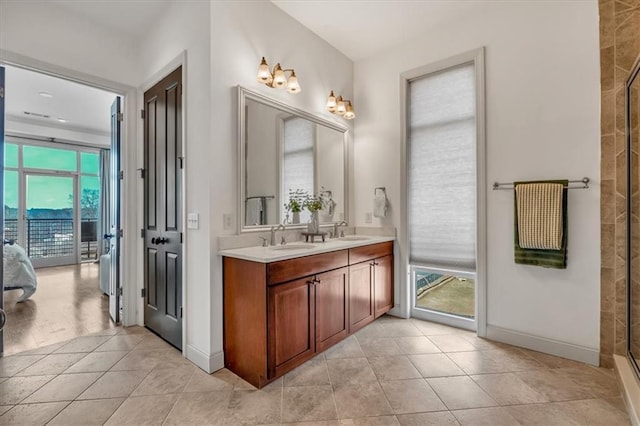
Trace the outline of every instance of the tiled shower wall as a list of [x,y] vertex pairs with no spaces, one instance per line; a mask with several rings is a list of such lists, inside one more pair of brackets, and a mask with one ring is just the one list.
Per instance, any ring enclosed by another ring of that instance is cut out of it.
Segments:
[[600,24],[601,89],[601,278],[601,327],[600,331],[601,365],[605,367],[613,367],[613,354],[626,354],[626,283],[625,279],[626,263],[626,163],[625,114],[625,82],[640,52],[640,0],[599,0]]

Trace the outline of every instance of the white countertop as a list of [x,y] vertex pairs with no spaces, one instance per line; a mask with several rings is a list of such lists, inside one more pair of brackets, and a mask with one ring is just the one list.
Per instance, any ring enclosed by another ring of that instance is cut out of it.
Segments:
[[263,263],[267,263],[323,253],[395,240],[394,237],[379,236],[347,235],[345,238],[329,239],[324,242],[317,236],[315,243],[308,243],[301,241],[292,242],[285,245],[279,245],[267,247],[257,246],[243,248],[222,250],[217,253],[222,256],[235,258]]

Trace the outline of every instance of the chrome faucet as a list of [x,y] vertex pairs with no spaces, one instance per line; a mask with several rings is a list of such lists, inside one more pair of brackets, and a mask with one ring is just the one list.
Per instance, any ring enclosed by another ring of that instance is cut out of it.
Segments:
[[272,227],[270,230],[271,233],[270,238],[270,244],[271,246],[275,246],[276,244],[276,238],[275,236],[277,231],[280,230],[286,230],[285,226],[282,224],[280,224],[276,227]]
[[[335,222],[334,224],[333,233],[331,237],[332,238],[337,238],[338,236],[338,227],[343,226],[347,227],[348,225],[349,224],[345,221],[340,221],[342,222]],[[344,236],[344,232],[340,233],[343,234],[340,236]]]

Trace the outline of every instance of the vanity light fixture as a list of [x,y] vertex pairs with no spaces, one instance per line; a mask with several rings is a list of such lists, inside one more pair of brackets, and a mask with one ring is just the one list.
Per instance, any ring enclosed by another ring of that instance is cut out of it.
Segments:
[[[258,69],[257,77],[257,81],[266,85],[272,88],[282,88],[286,87],[288,92],[294,94],[300,92],[301,89],[294,69],[283,69],[278,62],[271,72],[264,56],[262,59]],[[287,80],[286,73],[291,72],[289,77]]]
[[330,112],[339,115],[343,116],[345,119],[350,120],[355,118],[355,114],[354,109],[350,100],[345,100],[340,96],[336,97],[333,91],[331,91],[326,104],[326,109]]

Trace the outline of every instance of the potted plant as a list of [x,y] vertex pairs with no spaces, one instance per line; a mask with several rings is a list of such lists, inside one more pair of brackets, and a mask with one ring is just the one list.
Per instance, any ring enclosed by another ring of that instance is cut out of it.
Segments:
[[289,198],[288,202],[283,205],[287,211],[292,213],[292,224],[300,224],[300,213],[304,207],[305,200],[308,198],[308,194],[305,190],[299,189],[295,190],[289,189]]
[[323,200],[320,195],[309,195],[304,199],[303,205],[311,214],[311,219],[308,226],[308,231],[312,233],[319,233],[319,216],[318,212],[324,207]]

